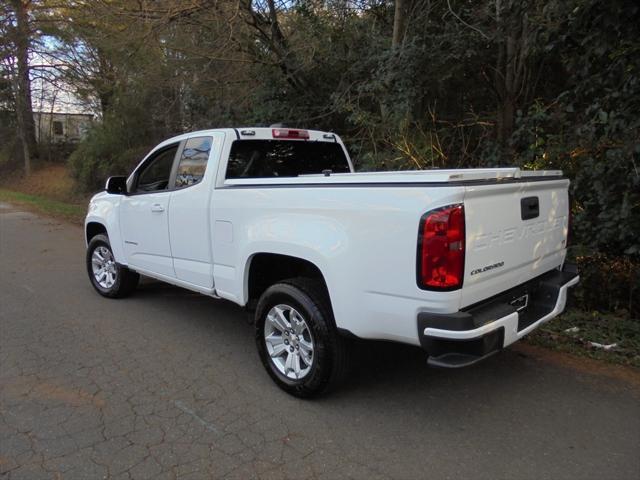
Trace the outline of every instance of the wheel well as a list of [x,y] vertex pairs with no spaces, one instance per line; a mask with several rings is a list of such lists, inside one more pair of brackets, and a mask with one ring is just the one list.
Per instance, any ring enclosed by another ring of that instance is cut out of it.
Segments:
[[328,292],[325,280],[321,272],[316,265],[306,260],[285,255],[268,253],[260,253],[253,256],[250,263],[248,277],[248,307],[253,308],[264,291],[272,285],[286,279],[297,277],[304,277],[319,280],[321,283],[328,298]]
[[95,222],[89,222],[86,227],[86,239],[87,243],[90,242],[93,237],[100,234],[107,234],[107,230],[102,224]]

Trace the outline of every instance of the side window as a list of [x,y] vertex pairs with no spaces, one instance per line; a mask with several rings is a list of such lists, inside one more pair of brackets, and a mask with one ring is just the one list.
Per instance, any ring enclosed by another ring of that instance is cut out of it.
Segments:
[[178,148],[178,144],[174,144],[155,154],[139,173],[135,190],[137,192],[151,192],[165,190],[168,186],[173,164]]
[[177,171],[175,183],[175,188],[182,188],[194,185],[202,181],[205,173],[212,144],[212,137],[195,137],[187,140],[181,156]]

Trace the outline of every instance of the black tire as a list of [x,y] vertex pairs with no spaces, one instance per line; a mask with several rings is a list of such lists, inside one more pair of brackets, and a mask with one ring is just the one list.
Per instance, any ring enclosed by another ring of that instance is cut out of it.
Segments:
[[101,234],[93,237],[90,241],[87,249],[86,258],[86,262],[87,272],[92,285],[97,292],[101,295],[108,298],[122,298],[131,294],[137,286],[139,279],[139,274],[117,263],[114,263],[115,282],[111,286],[107,287],[100,285],[94,274],[93,269],[92,258],[95,251],[99,248],[106,248],[113,259],[113,253],[111,249],[109,240],[107,236]]
[[[255,339],[260,358],[267,372],[278,386],[291,395],[303,398],[311,398],[326,393],[340,384],[348,372],[349,360],[349,341],[337,332],[328,295],[323,283],[302,277],[283,281],[268,288],[259,299],[255,315]],[[307,374],[298,379],[291,379],[280,371],[269,353],[265,338],[265,325],[268,315],[272,308],[280,304],[291,306],[303,317],[313,338],[313,358]]]

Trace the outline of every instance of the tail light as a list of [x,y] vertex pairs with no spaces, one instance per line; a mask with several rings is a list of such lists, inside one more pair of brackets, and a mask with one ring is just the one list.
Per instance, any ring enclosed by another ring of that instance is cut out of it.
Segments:
[[417,264],[417,276],[418,286],[423,289],[444,291],[453,290],[461,288],[463,281],[465,253],[465,223],[464,208],[462,204],[456,204],[430,211],[422,216],[419,230]]
[[272,137],[282,139],[309,139],[309,133],[307,130],[303,130],[283,128],[273,128],[272,131]]

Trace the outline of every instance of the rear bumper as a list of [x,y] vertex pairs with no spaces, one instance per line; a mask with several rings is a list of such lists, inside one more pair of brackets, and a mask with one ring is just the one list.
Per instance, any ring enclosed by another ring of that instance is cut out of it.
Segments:
[[495,353],[518,340],[542,324],[560,314],[565,308],[568,288],[578,283],[579,277],[575,265],[565,264],[563,270],[553,270],[525,283],[457,313],[451,314],[435,314],[424,312],[417,314],[418,332],[421,346],[429,353],[429,365],[454,368],[471,365]]

